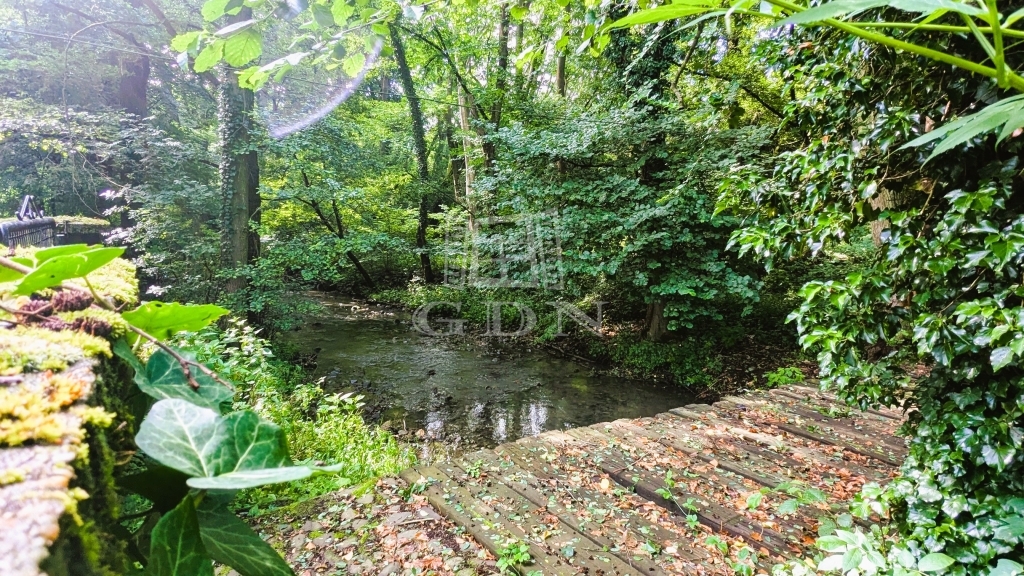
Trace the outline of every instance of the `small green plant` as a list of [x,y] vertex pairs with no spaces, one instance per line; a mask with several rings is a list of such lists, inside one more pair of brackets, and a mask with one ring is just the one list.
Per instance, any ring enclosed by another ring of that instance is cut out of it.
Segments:
[[737,576],[754,576],[757,564],[758,557],[756,552],[749,547],[745,546],[737,551],[735,559],[729,560],[730,567]]
[[483,461],[481,460],[477,460],[468,466],[467,464],[465,469],[468,475],[473,478],[480,478]]
[[720,537],[716,535],[712,535],[707,537],[704,541],[705,545],[712,547],[718,550],[723,554],[727,554],[729,549],[728,543]]
[[674,480],[674,473],[669,469],[665,474],[664,481],[664,487],[656,489],[655,492],[660,496],[668,500],[675,500],[674,496],[671,491],[676,486],[676,482]]
[[765,374],[768,387],[773,388],[795,384],[804,381],[804,376],[800,369],[795,367],[781,367],[771,372]]
[[524,565],[530,564],[533,560],[529,552],[529,545],[514,538],[509,538],[499,551],[498,557],[496,565],[501,574],[513,573],[516,574],[523,574],[520,569]]

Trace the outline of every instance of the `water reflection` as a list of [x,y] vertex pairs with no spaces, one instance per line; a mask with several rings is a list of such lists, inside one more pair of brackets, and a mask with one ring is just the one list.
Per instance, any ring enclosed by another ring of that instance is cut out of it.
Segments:
[[467,339],[427,337],[413,330],[407,315],[377,307],[323,299],[329,312],[312,320],[301,330],[286,337],[304,351],[320,347],[317,375],[326,377],[329,388],[337,391],[354,389],[367,396],[370,403],[379,406],[379,419],[413,431],[423,429],[422,435],[466,448],[487,447],[550,430],[568,428],[628,417],[650,416],[693,401],[680,388],[655,386],[619,378],[593,375],[587,366],[539,352],[491,344],[483,345]]

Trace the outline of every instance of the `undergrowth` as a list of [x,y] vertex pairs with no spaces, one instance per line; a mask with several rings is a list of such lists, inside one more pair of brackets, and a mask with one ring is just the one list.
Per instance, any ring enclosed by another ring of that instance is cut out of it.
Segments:
[[316,476],[299,482],[270,485],[243,491],[237,500],[238,507],[254,515],[319,496],[344,487],[372,486],[378,477],[396,474],[413,463],[413,454],[385,430],[367,424],[360,414],[360,396],[325,393],[320,382],[311,382],[301,368],[276,359],[269,342],[258,335],[258,331],[240,321],[233,321],[225,328],[209,327],[199,332],[185,335],[179,345],[194,352],[200,360],[236,384],[237,391],[235,399],[236,408],[251,408],[283,429],[288,439],[292,459],[298,462],[341,464],[339,474]]

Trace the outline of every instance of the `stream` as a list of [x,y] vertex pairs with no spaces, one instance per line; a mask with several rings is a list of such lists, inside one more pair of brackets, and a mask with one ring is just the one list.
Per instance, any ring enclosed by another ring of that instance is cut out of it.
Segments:
[[410,312],[319,293],[312,295],[325,309],[307,320],[302,327],[281,337],[306,355],[318,349],[314,376],[324,378],[327,392],[355,391],[365,397],[367,415],[402,436],[414,437],[453,452],[490,447],[550,430],[576,427],[623,418],[651,416],[695,401],[684,389],[671,385],[650,383],[598,374],[592,367],[527,345],[469,336],[438,337],[425,335],[413,328]]

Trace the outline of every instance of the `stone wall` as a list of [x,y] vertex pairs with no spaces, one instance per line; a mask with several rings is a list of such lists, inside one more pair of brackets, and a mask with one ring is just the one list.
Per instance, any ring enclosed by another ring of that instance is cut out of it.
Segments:
[[[73,329],[70,316],[62,323],[63,329],[27,321],[25,316],[0,312],[0,576],[120,575],[131,572],[124,539],[119,538],[119,498],[113,484],[118,450],[129,445],[134,423],[123,401],[131,385],[124,367],[111,354],[109,340]],[[134,298],[134,272],[126,262],[117,263],[99,288],[122,302]],[[0,297],[4,308],[17,309],[28,299],[8,297],[0,283]],[[109,321],[109,313],[93,309],[75,313],[78,317],[94,314],[98,320]],[[124,330],[114,327],[112,337]]]

